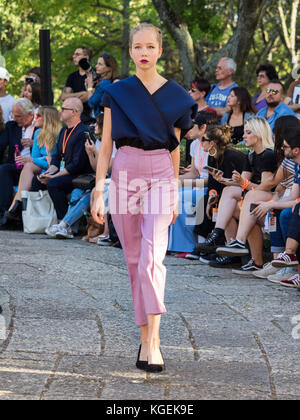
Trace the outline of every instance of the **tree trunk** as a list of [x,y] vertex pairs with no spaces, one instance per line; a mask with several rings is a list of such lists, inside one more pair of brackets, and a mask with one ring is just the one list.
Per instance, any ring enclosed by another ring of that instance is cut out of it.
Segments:
[[251,44],[254,34],[261,17],[265,5],[268,0],[240,0],[239,3],[237,28],[234,33],[226,45],[223,46],[204,67],[203,69],[207,77],[214,77],[215,73],[215,68],[220,58],[225,57],[233,58],[237,64],[237,71],[235,77],[238,81],[243,79],[243,73],[245,64],[248,57]]
[[176,16],[166,0],[151,0],[156,9],[158,13],[161,20],[174,40],[179,51],[180,58],[183,69],[184,84],[186,88],[188,88],[194,76],[195,70],[195,55],[194,50],[193,41],[189,32],[187,24],[178,16]]

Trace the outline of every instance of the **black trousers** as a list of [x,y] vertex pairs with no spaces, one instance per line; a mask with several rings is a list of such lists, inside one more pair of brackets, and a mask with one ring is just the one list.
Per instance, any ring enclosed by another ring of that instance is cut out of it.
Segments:
[[300,212],[300,203],[296,205],[290,220],[289,224],[287,237],[289,237],[295,240],[299,243],[299,246],[297,252],[297,257],[299,262],[300,260]]
[[65,176],[57,177],[48,181],[47,185],[42,184],[37,178],[37,175],[33,179],[31,191],[48,190],[50,196],[52,200],[57,214],[57,219],[62,220],[67,212],[68,208],[68,204],[67,195],[73,191],[74,187],[72,181],[75,176],[67,175]]
[[13,187],[18,185],[20,174],[21,171],[17,169],[15,163],[5,163],[0,165],[0,214],[7,210],[10,206],[12,202],[13,198]]

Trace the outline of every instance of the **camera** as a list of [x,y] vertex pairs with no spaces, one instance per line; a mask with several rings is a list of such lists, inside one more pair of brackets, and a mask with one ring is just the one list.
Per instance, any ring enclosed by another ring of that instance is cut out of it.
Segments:
[[28,85],[28,83],[30,84],[36,82],[36,77],[32,76],[27,76],[25,79],[25,81]]
[[98,81],[101,77],[101,76],[97,74],[95,69],[92,67],[90,63],[86,58],[82,58],[78,63],[81,68],[85,71],[87,72],[91,72],[92,74],[93,83],[94,82],[98,82]]

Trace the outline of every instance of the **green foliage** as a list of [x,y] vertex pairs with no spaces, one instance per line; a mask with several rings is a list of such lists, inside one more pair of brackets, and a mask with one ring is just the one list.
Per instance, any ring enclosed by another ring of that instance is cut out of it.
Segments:
[[[0,53],[5,57],[7,69],[12,76],[7,90],[17,97],[22,87],[22,79],[31,67],[39,65],[39,30],[43,28],[50,29],[51,39],[53,88],[55,93],[55,102],[59,101],[60,94],[68,74],[75,70],[72,60],[73,51],[77,46],[88,45],[94,53],[92,64],[96,62],[99,55],[106,52],[115,56],[120,66],[123,46],[124,0],[43,0],[0,0]],[[201,50],[208,61],[216,51],[225,44],[233,33],[237,22],[239,0],[167,0],[175,15],[186,22],[195,45]],[[282,40],[282,30],[276,0],[270,0],[254,37],[244,74],[245,85],[253,94],[256,88],[255,69],[258,64],[269,60],[277,67],[282,78],[286,81],[291,71],[290,55]],[[182,71],[174,41],[163,27],[165,38],[165,53],[159,65],[160,70],[176,80],[181,81]],[[132,27],[141,21],[150,21],[154,24],[162,26],[151,0],[131,0],[129,7],[129,23]],[[292,0],[283,0],[282,3],[286,12],[287,23],[288,25]],[[298,29],[300,24],[298,18]],[[131,62],[131,72],[133,67]]]

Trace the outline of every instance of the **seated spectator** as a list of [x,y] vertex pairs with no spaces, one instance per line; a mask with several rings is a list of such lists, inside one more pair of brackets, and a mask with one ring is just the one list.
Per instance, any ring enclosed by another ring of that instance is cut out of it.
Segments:
[[[226,185],[222,193],[219,205],[217,219],[215,228],[204,243],[199,245],[200,250],[204,252],[213,252],[218,248],[217,252],[221,255],[233,255],[227,250],[246,248],[244,242],[236,240],[229,241],[230,238],[236,238],[238,222],[241,210],[239,205],[242,193],[246,191],[246,196],[242,203],[242,211],[249,211],[251,202],[247,199],[248,191],[257,189],[260,184],[266,182],[273,177],[273,175],[277,168],[277,164],[273,148],[272,134],[269,126],[265,119],[258,117],[251,117],[246,123],[244,137],[245,145],[253,149],[249,152],[242,173],[233,168],[231,180],[225,179],[223,174],[217,173],[213,174],[216,181]],[[262,261],[250,261],[244,268],[242,267],[241,274],[250,272],[262,268]],[[263,241],[261,230],[258,232],[252,229],[251,233],[247,240],[251,241],[251,235],[255,236],[256,245],[259,246],[259,241]],[[225,245],[225,233],[229,243],[226,248],[219,248]],[[238,226],[244,227],[242,223]]]
[[58,136],[57,147],[57,152],[52,158],[49,168],[42,174],[33,178],[31,191],[45,190],[47,189],[52,200],[56,211],[58,220],[62,220],[68,209],[68,204],[67,195],[72,192],[73,188],[72,180],[78,175],[88,173],[92,171],[85,148],[87,127],[81,122],[80,118],[83,108],[81,101],[77,98],[70,98],[64,101],[60,113],[61,119],[67,126],[60,131]]
[[108,84],[112,83],[112,80],[116,78],[118,74],[118,65],[114,57],[111,55],[105,53],[99,57],[96,67],[96,72],[99,76],[100,80],[94,87],[95,82],[94,82],[92,73],[87,73],[87,78],[85,83],[86,89],[88,93],[88,103],[90,107],[93,110],[95,118],[102,110],[103,112],[103,107],[101,107],[101,103],[102,97],[104,93],[103,88]]
[[212,113],[216,115],[217,115],[215,110],[207,104],[206,100],[205,100],[211,89],[211,86],[208,80],[200,78],[196,78],[196,79],[192,81],[191,86],[189,93],[193,99],[197,102],[198,106],[198,112],[204,111]]
[[[287,235],[287,241],[284,253],[280,254],[277,258],[272,261],[272,265],[276,267],[289,267],[298,265],[298,273],[288,279],[281,279],[280,284],[290,287],[300,287],[299,265],[300,257],[299,247],[300,235],[299,237],[300,227],[299,223],[300,219],[300,207],[299,203],[300,199],[300,126],[285,136],[283,147],[286,157],[293,159],[295,162],[295,173],[294,184],[291,196],[289,199],[294,199],[293,206],[293,213],[289,223]],[[295,255],[297,251],[297,258]]]
[[[300,246],[299,248],[300,240],[300,204],[299,202],[300,198],[297,199],[295,205],[289,225],[288,234],[286,245],[285,252],[279,255],[278,258],[272,261],[272,265],[276,267],[294,267],[298,266],[298,273],[296,273],[288,279],[284,279],[280,281],[280,284],[287,287],[298,288],[300,287]],[[300,194],[297,196],[300,197]]]
[[267,119],[272,131],[273,130],[276,119],[282,116],[286,115],[290,115],[297,116],[284,102],[284,88],[282,84],[279,80],[272,80],[268,85],[266,91],[266,98],[267,106],[261,109],[257,114],[257,116]]
[[11,120],[12,107],[16,100],[14,97],[6,92],[6,88],[9,82],[10,78],[10,76],[8,72],[5,68],[1,67],[0,68],[0,106],[2,109],[4,121],[5,123]]
[[257,83],[260,89],[260,91],[254,96],[253,100],[253,104],[257,111],[258,111],[267,106],[266,97],[266,90],[268,86],[269,83],[273,80],[278,80],[278,75],[273,65],[269,64],[263,64],[258,67],[256,71],[257,79]]
[[217,114],[220,119],[225,112],[229,110],[227,106],[227,99],[229,95],[232,88],[238,86],[233,80],[233,76],[235,72],[237,67],[235,61],[230,58],[225,57],[220,59],[216,68],[216,79],[218,82],[218,84],[214,86],[209,94],[206,99],[206,101],[210,107],[213,107]]
[[31,102],[25,98],[21,98],[16,101],[13,107],[13,117],[14,121],[10,121],[6,124],[5,129],[0,136],[0,155],[8,146],[8,155],[6,163],[0,164],[0,228],[5,229],[9,228],[9,224],[3,216],[5,211],[10,207],[13,199],[13,187],[18,184],[21,171],[16,165],[15,159],[16,145],[19,149],[22,156],[27,157],[31,156],[31,148],[33,144],[34,124],[34,108]]
[[287,94],[287,95],[284,102],[295,112],[298,119],[300,119],[300,80],[296,80],[291,83],[288,89]]
[[[45,232],[49,237],[59,239],[73,239],[73,233],[77,232],[78,228],[78,223],[83,215],[84,213],[89,214],[90,206],[93,200],[93,190],[83,190],[79,188],[74,188],[71,194],[70,203],[68,210],[66,214],[59,224],[56,224],[45,230]],[[93,172],[96,172],[97,161],[100,148],[100,144],[103,126],[103,114],[98,114],[96,119],[95,132],[100,138],[96,140],[95,144],[87,139],[85,143],[85,148]],[[98,237],[92,237],[86,236],[82,239],[88,242],[97,242]],[[103,235],[108,236],[108,231],[107,220],[105,226]],[[112,157],[110,168],[111,168],[112,163],[116,150],[114,150]],[[107,197],[107,191],[105,193]]]
[[[191,87],[189,91],[190,96],[197,102],[198,106],[198,112],[204,111],[212,113],[217,117],[216,111],[206,103],[206,98],[209,93],[211,89],[211,86],[208,80],[199,78],[197,78],[191,83]],[[190,147],[193,140],[186,137],[186,148],[185,153],[186,163],[190,164],[191,162]]]
[[37,112],[39,107],[41,104],[41,91],[40,84],[38,83],[33,82],[25,84],[25,86],[23,96],[25,98],[26,98],[31,101],[34,106],[35,110],[35,112]]
[[[237,255],[241,256],[248,255],[249,252],[245,245],[247,239],[254,228],[257,232],[261,232],[260,227],[264,225],[264,217],[266,212],[261,219],[262,208],[248,212],[250,206],[262,202],[268,202],[267,205],[272,204],[276,199],[276,202],[281,201],[280,197],[288,187],[287,195],[290,196],[293,183],[291,176],[294,171],[294,165],[287,157],[284,161],[280,158],[279,163],[280,165],[273,177],[268,178],[257,187],[246,194],[241,211],[239,221],[239,225],[236,237],[236,241],[229,244],[224,248],[218,248],[216,252],[231,256]],[[261,235],[257,235],[257,239],[253,250],[250,244],[252,258],[259,264],[263,260],[262,250],[263,251]],[[270,275],[274,275],[276,271],[269,263],[261,270],[253,271],[253,274],[258,277],[266,278]],[[280,232],[278,230],[278,234],[271,234],[271,250],[274,254],[274,258],[278,254],[280,243],[278,243],[278,236]],[[275,149],[282,146],[283,141],[280,136],[275,138]],[[297,118],[291,116],[281,117],[281,119],[294,119],[298,127],[299,125]],[[277,185],[275,193],[270,190]],[[286,206],[281,204],[278,208],[283,208]],[[279,119],[274,123],[278,126]],[[291,122],[289,121],[290,126],[293,127]],[[287,126],[285,133],[287,135]],[[260,217],[256,217],[259,213]],[[279,228],[279,219],[278,226]]]
[[22,191],[30,191],[34,175],[44,172],[48,169],[51,161],[51,157],[56,153],[56,143],[58,134],[61,129],[61,124],[58,111],[53,106],[43,106],[40,107],[36,116],[35,126],[37,129],[34,134],[32,153],[30,157],[20,156],[16,158],[16,162],[23,167],[19,180],[18,189],[13,201],[9,209],[5,214],[5,217],[12,222],[22,222],[22,199],[21,195]]
[[224,114],[221,120],[221,124],[227,124],[231,126],[233,130],[232,136],[231,136],[233,144],[238,144],[243,140],[244,128],[244,124],[250,117],[255,115],[256,111],[252,104],[250,95],[248,91],[243,87],[234,87],[231,91],[227,101],[227,105],[230,109],[229,112]]
[[[191,253],[195,248],[196,244],[194,232],[194,227],[196,220],[196,214],[195,209],[203,198],[206,191],[208,174],[207,170],[204,169],[207,164],[208,158],[208,152],[205,152],[201,144],[202,139],[207,127],[217,123],[216,114],[205,111],[201,111],[197,115],[194,122],[194,126],[187,134],[187,138],[193,140],[190,151],[192,160],[191,167],[178,177],[182,183],[179,190],[179,214],[174,225],[171,225],[169,229],[169,240],[168,251],[186,253]],[[203,179],[202,187],[197,189],[197,180]],[[183,257],[186,255],[180,255]]]
[[[215,172],[208,169],[209,174],[207,186],[208,192],[204,200],[204,218],[202,223],[195,226],[195,233],[202,237],[200,242],[206,242],[205,238],[209,235],[214,226],[215,222],[212,218],[213,207],[215,207],[219,199],[222,195],[224,185],[216,181],[213,175],[216,172],[223,174],[223,177],[230,178],[234,169],[241,171],[245,164],[246,155],[232,148],[231,139],[231,128],[228,126],[210,126],[206,131],[202,138],[202,146],[204,151],[208,153],[208,167],[216,168]],[[199,243],[196,248],[193,254],[199,258],[200,256],[200,252],[209,253],[211,251],[201,250],[202,243]],[[216,264],[223,264],[228,262],[218,260]],[[210,195],[214,192],[214,196]]]

